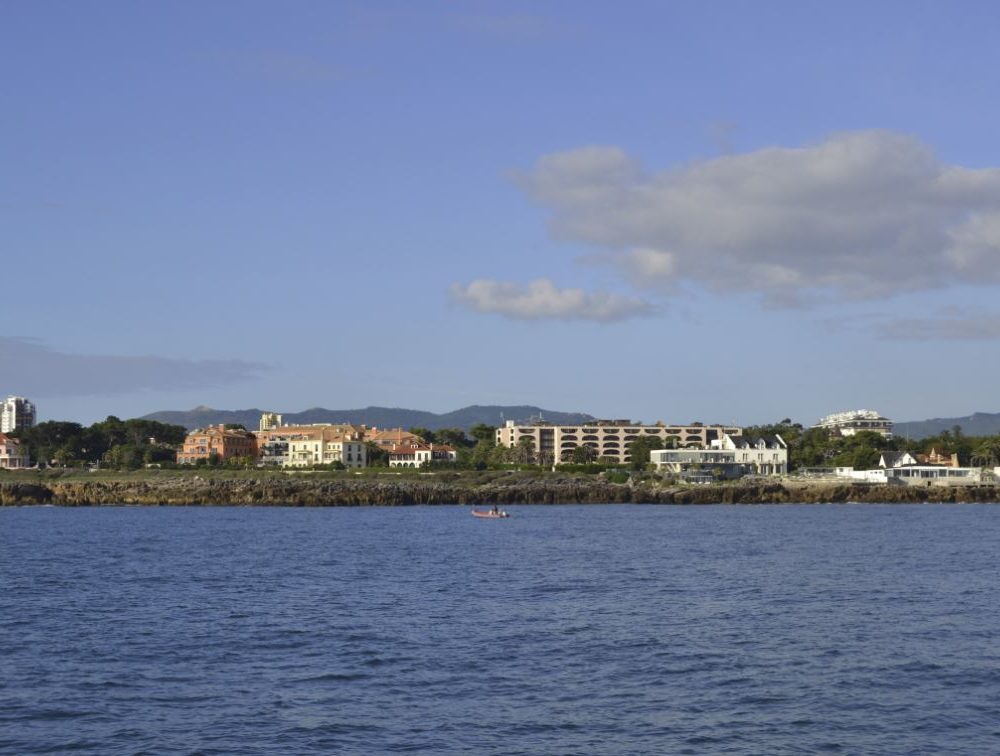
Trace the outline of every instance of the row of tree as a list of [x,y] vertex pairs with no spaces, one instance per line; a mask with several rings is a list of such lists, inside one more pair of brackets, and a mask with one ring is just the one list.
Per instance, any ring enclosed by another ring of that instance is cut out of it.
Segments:
[[61,466],[94,465],[121,468],[136,468],[144,464],[173,462],[176,458],[176,450],[183,442],[187,432],[185,427],[140,419],[121,420],[110,415],[106,420],[87,426],[72,422],[48,421],[8,434],[19,439],[26,447],[33,464]]

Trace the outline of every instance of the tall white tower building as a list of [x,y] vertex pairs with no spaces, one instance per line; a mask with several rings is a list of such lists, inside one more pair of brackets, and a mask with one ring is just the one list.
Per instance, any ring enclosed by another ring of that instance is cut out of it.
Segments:
[[23,397],[9,396],[0,406],[0,433],[6,433],[25,428],[30,428],[35,424],[36,414],[35,404]]

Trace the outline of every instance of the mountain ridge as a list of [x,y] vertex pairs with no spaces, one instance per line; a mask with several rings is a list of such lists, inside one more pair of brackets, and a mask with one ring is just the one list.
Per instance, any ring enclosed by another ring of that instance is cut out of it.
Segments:
[[975,412],[970,415],[961,417],[941,418],[933,418],[924,420],[900,422],[894,424],[894,434],[898,437],[902,436],[914,439],[918,439],[936,435],[945,430],[951,431],[954,426],[960,426],[963,434],[969,436],[986,436],[1000,434],[1000,413]]
[[[432,430],[457,427],[466,430],[479,423],[499,425],[501,420],[526,420],[540,415],[550,422],[573,424],[593,421],[597,418],[585,413],[552,411],[529,405],[471,405],[450,412],[440,413],[402,408],[371,406],[359,409],[333,410],[316,407],[297,412],[282,412],[283,422],[287,424],[336,423],[348,422],[380,427],[423,427]],[[201,405],[190,410],[182,411],[163,410],[144,415],[143,419],[185,426],[189,430],[221,423],[241,424],[250,429],[256,429],[263,410],[256,408],[236,410],[220,410]]]

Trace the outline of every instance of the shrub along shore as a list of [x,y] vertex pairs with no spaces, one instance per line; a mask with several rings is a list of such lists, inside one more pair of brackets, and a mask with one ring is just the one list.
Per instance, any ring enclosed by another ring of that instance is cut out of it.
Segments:
[[145,505],[195,506],[199,505],[332,506],[485,505],[600,503],[693,504],[976,502],[1000,502],[1000,489],[994,486],[960,487],[908,487],[804,482],[788,479],[779,481],[757,480],[726,484],[693,486],[671,484],[650,475],[620,483],[610,482],[595,476],[509,471],[448,473],[428,475],[355,475],[341,473],[291,474],[248,470],[197,474],[185,471],[144,471],[132,473],[32,473],[28,472],[0,474],[0,506],[51,504],[65,506]]

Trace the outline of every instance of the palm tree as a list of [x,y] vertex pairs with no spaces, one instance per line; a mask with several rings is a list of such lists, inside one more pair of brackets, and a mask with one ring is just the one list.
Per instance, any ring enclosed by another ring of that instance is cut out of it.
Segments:
[[983,442],[973,453],[971,461],[974,466],[989,467],[997,466],[1000,462],[1000,437],[993,437]]

